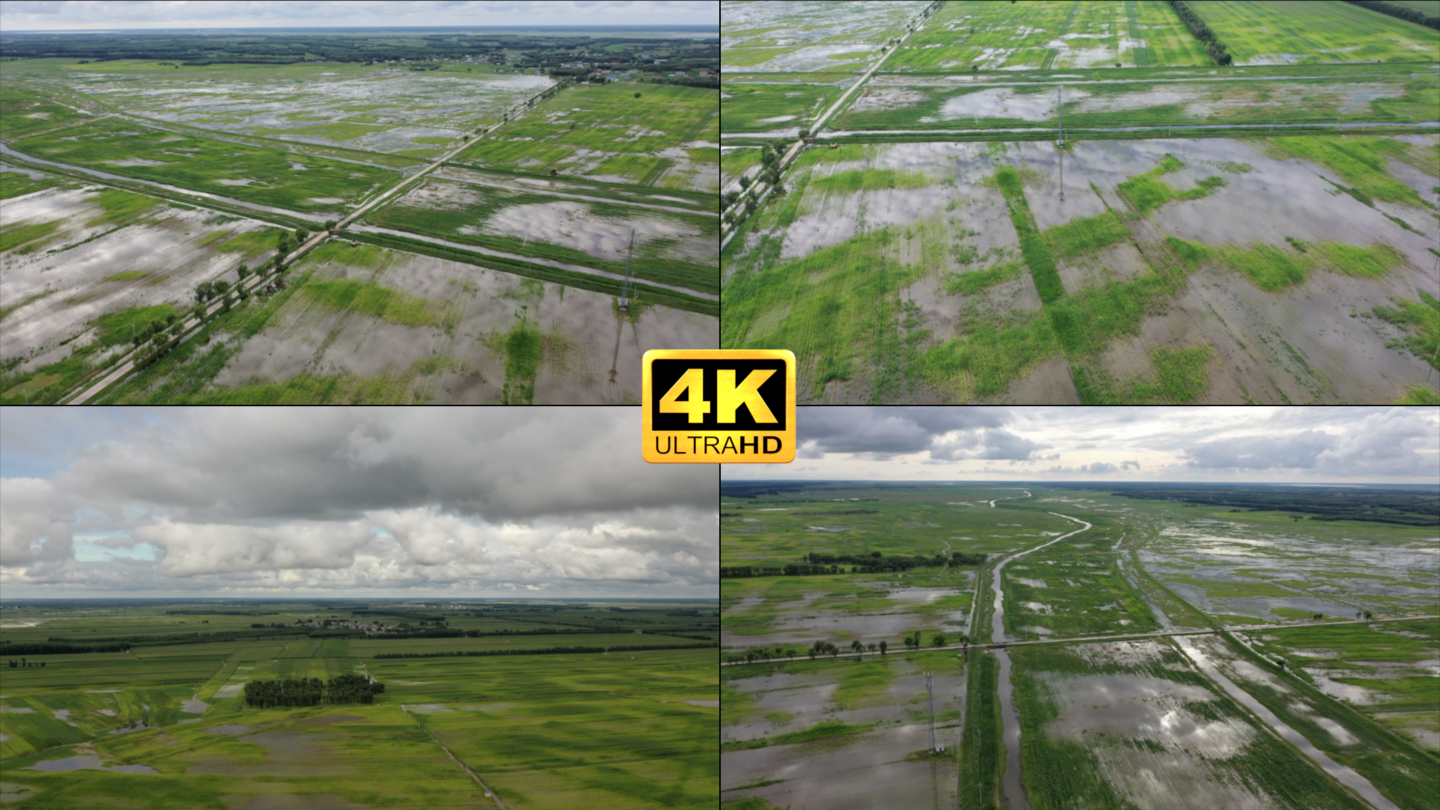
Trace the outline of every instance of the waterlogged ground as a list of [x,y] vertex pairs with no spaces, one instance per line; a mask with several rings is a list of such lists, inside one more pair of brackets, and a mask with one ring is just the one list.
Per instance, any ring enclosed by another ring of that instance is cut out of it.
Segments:
[[724,3],[721,12],[722,67],[726,73],[738,69],[759,72],[801,72],[845,69],[858,74],[879,56],[879,51],[889,39],[903,35],[906,26],[926,5],[916,0],[909,2],[854,2],[838,7],[831,3],[811,0],[807,2],[771,3]]
[[1306,520],[1289,528],[1274,523],[1260,524],[1248,521],[1221,521],[1208,518],[1166,528],[1139,554],[1147,569],[1183,598],[1209,614],[1253,622],[1277,622],[1309,617],[1316,613],[1335,618],[1352,618],[1358,613],[1392,616],[1431,611],[1440,595],[1440,585],[1431,574],[1439,563],[1434,532],[1398,527],[1386,530],[1383,539],[1370,527],[1311,527]]
[[631,402],[640,399],[639,359],[645,350],[666,346],[713,347],[714,318],[662,307],[634,307],[635,318],[619,317],[614,297],[439,259],[335,242],[312,253],[287,274],[287,288],[234,311],[204,346],[154,367],[114,395],[118,402],[181,398],[199,401],[353,400],[400,402]]
[[86,65],[43,64],[27,68],[19,77],[52,82],[95,98],[111,107],[150,118],[222,132],[247,134],[297,142],[420,156],[438,154],[448,143],[501,120],[502,113],[554,84],[547,76],[493,73],[489,65],[449,67],[444,72],[416,72],[403,65],[325,65],[269,66],[223,65],[177,68],[142,62],[121,61]]
[[[1319,136],[1249,141],[1219,139],[1079,142],[1063,153],[1051,144],[912,143],[810,148],[787,177],[788,195],[765,206],[722,251],[725,348],[789,348],[798,354],[800,399],[815,402],[1112,401],[1149,402],[1392,402],[1413,385],[1437,390],[1429,364],[1405,346],[1406,327],[1387,312],[1439,283],[1431,250],[1440,240],[1434,183],[1440,178],[1440,138],[1418,135],[1384,138]],[[1045,252],[1026,255],[1009,205],[1022,197]],[[996,179],[1012,170],[1019,186],[1005,192]],[[1037,272],[1053,265],[1057,284]],[[1037,279],[1051,286],[1045,303]]]
[[[724,800],[757,796],[780,808],[871,808],[879,801],[905,807],[953,806],[957,786],[954,753],[960,737],[959,717],[964,691],[963,675],[950,655],[932,653],[908,658],[872,656],[866,660],[814,664],[755,666],[728,670],[723,684],[721,787]],[[933,672],[935,744],[945,746],[947,754],[925,756],[930,747],[929,706],[923,672]]]

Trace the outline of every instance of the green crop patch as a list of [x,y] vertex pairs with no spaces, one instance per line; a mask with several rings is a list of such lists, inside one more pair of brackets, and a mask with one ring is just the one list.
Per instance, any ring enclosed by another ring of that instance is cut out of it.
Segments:
[[1143,174],[1119,184],[1118,188],[1135,206],[1141,213],[1147,214],[1154,209],[1174,200],[1191,200],[1203,198],[1227,183],[1221,177],[1213,176],[1200,180],[1194,188],[1184,191],[1177,191],[1158,177],[1180,170],[1185,165],[1167,153],[1157,167]]
[[26,224],[13,224],[0,226],[0,253],[13,250],[21,254],[31,253],[47,244],[64,223],[64,220],[52,220]]
[[20,171],[6,171],[4,165],[0,163],[0,201],[33,193],[59,185],[63,181],[45,174],[35,179]]
[[1094,253],[1113,244],[1128,240],[1131,235],[1112,210],[1096,216],[1078,219],[1046,230],[1043,234],[1053,253],[1058,259],[1067,260]]
[[1365,197],[1390,202],[1402,202],[1416,207],[1434,209],[1436,204],[1422,198],[1413,188],[1395,179],[1387,167],[1386,156],[1395,152],[1397,145],[1402,152],[1406,147],[1388,139],[1359,137],[1296,136],[1292,137],[1279,137],[1266,141],[1266,152],[1276,157],[1297,157],[1319,164],[1332,171]]
[[1434,61],[1436,48],[1440,46],[1440,32],[1343,2],[1321,2],[1314,0],[1252,0],[1244,3],[1192,2],[1190,6],[1228,47],[1236,65],[1301,64],[1340,62],[1413,62]]
[[809,187],[819,191],[846,193],[891,189],[902,189],[923,188],[935,182],[922,173],[879,169],[868,169],[843,172],[836,174],[814,178]]
[[311,281],[301,288],[304,294],[316,303],[336,311],[349,311],[406,326],[430,326],[439,321],[435,305],[425,299],[411,296],[401,291],[366,282],[347,280]]
[[1001,263],[979,270],[953,274],[948,277],[945,288],[947,293],[973,295],[981,292],[993,286],[1020,278],[1025,270],[1019,261],[1010,261]]
[[1435,360],[1436,350],[1440,343],[1440,302],[1422,290],[1418,291],[1421,301],[1399,299],[1395,301],[1397,307],[1374,307],[1374,315],[1400,328],[1403,332],[1402,337],[1392,345],[1403,347],[1440,369],[1440,363]]

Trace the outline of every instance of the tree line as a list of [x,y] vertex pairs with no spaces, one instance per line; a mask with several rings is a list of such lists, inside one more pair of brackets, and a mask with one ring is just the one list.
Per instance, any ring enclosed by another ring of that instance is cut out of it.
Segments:
[[341,675],[325,683],[317,678],[273,680],[253,680],[248,682],[242,693],[247,706],[253,708],[288,707],[354,703],[369,704],[374,703],[374,695],[385,691],[384,684],[358,675]]
[[1227,46],[1222,42],[1218,38],[1208,26],[1189,6],[1184,0],[1170,0],[1170,4],[1195,38],[1206,46],[1207,54],[1218,65],[1226,66],[1232,64],[1232,57],[1227,51]]
[[1440,31],[1440,15],[1428,14],[1420,10],[1381,0],[1347,0],[1352,4],[1400,19],[1435,29]]
[[81,645],[62,643],[42,643],[5,643],[0,646],[0,654],[13,655],[81,654],[86,653],[121,652],[128,651],[132,645],[128,643],[88,645]]
[[376,659],[453,657],[579,653],[595,653],[637,651],[683,649],[706,648],[715,646],[713,642],[702,644],[674,645],[622,645],[606,647],[572,646],[546,648],[485,650],[415,653],[383,653],[372,657]]
[[906,570],[917,567],[941,567],[947,564],[957,566],[978,566],[984,563],[987,555],[953,551],[949,555],[939,554],[932,556],[919,555],[915,556],[893,555],[885,558],[877,551],[866,555],[837,555],[813,552],[806,555],[806,560],[812,564],[844,564],[857,566],[871,570]]

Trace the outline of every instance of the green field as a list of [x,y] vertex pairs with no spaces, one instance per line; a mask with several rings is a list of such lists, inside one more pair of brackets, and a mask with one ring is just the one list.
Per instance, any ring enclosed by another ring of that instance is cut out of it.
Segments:
[[546,176],[553,170],[564,176],[581,176],[637,185],[669,187],[672,178],[676,188],[713,188],[713,184],[694,178],[693,156],[668,155],[677,147],[700,142],[718,143],[719,99],[713,90],[676,86],[613,83],[604,85],[579,85],[537,105],[516,121],[457,155],[454,163],[482,168],[498,168]]
[[[372,166],[344,163],[308,155],[170,133],[120,121],[109,120],[71,128],[66,139],[38,138],[16,140],[12,145],[16,150],[37,157],[252,202],[300,211],[315,212],[336,210],[341,203],[323,202],[333,199],[352,204],[370,192],[397,179],[393,172]],[[222,183],[226,179],[240,185]]]
[[[318,801],[352,807],[492,807],[480,787],[440,748],[443,744],[511,807],[707,808],[713,806],[718,774],[714,736],[716,676],[714,649],[663,649],[585,653],[376,659],[378,653],[427,655],[443,650],[706,645],[702,637],[716,633],[714,603],[638,604],[618,602],[554,605],[475,601],[429,608],[381,602],[226,603],[227,609],[181,603],[87,611],[84,605],[6,610],[6,626],[0,630],[0,660],[7,662],[0,708],[0,767],[8,805],[21,808],[158,807],[247,808],[259,803]],[[348,673],[371,674],[387,686],[373,704],[265,710],[246,708],[239,692],[250,679],[329,678]],[[481,638],[317,638],[297,620],[367,621],[408,627],[482,626]],[[113,639],[137,639],[127,652],[11,655],[5,647],[49,641],[101,644]],[[29,766],[70,757],[94,757],[92,764],[74,772],[38,772]],[[101,771],[99,766],[128,765],[132,772]]]
[[1337,62],[1440,62],[1440,32],[1336,0],[1244,0],[1240,2],[1197,1],[1191,6],[1227,45],[1237,64],[1295,64]]

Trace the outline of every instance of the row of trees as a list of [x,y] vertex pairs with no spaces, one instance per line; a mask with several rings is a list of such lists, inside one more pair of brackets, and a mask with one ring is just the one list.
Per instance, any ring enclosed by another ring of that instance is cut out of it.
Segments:
[[7,643],[0,646],[0,654],[15,655],[76,654],[98,652],[121,652],[128,651],[131,647],[130,643],[110,644],[80,645],[64,643],[49,643],[31,642],[29,643]]
[[597,653],[681,649],[689,649],[716,646],[712,643],[675,645],[623,645],[604,647],[574,646],[522,649],[477,650],[421,653],[385,653],[372,656],[377,659],[459,657],[510,655],[554,654],[573,653]]
[[[729,663],[752,663],[758,660],[769,660],[781,658],[793,659],[797,653],[796,648],[780,645],[771,648],[767,647],[750,648],[741,653],[730,653],[725,660]],[[812,659],[828,654],[835,658],[843,649],[828,641],[818,640],[803,651]],[[886,655],[888,651],[888,642],[884,640],[866,643],[853,639],[849,646],[850,651],[857,654],[868,652]],[[904,637],[903,642],[908,649],[923,650],[922,632],[918,630]],[[945,634],[937,633],[932,636],[931,642],[934,647],[943,647],[949,640]],[[971,640],[969,636],[961,634],[956,642],[968,647]]]
[[806,555],[806,561],[812,564],[822,565],[829,564],[841,564],[857,566],[869,570],[906,570],[917,567],[941,567],[947,564],[957,566],[980,566],[986,561],[986,555],[954,551],[950,555],[940,554],[932,556],[919,555],[911,557],[900,555],[884,557],[877,550],[868,555],[837,555],[813,552]]
[[1383,0],[1347,0],[1352,4],[1407,21],[1435,29],[1440,30],[1440,15],[1430,14],[1423,11]]
[[243,696],[247,706],[253,708],[288,707],[354,703],[369,704],[374,703],[374,695],[385,691],[384,684],[358,675],[341,675],[325,683],[316,678],[273,680],[253,680],[247,683],[243,691]]
[[38,667],[42,668],[46,666],[46,662],[32,663],[23,658],[18,661],[12,659],[8,661],[9,668],[25,668]]
[[1206,46],[1207,54],[1217,65],[1229,65],[1233,62],[1231,55],[1227,52],[1227,48],[1207,25],[1188,5],[1184,0],[1171,0],[1171,4],[1177,14],[1195,38]]

